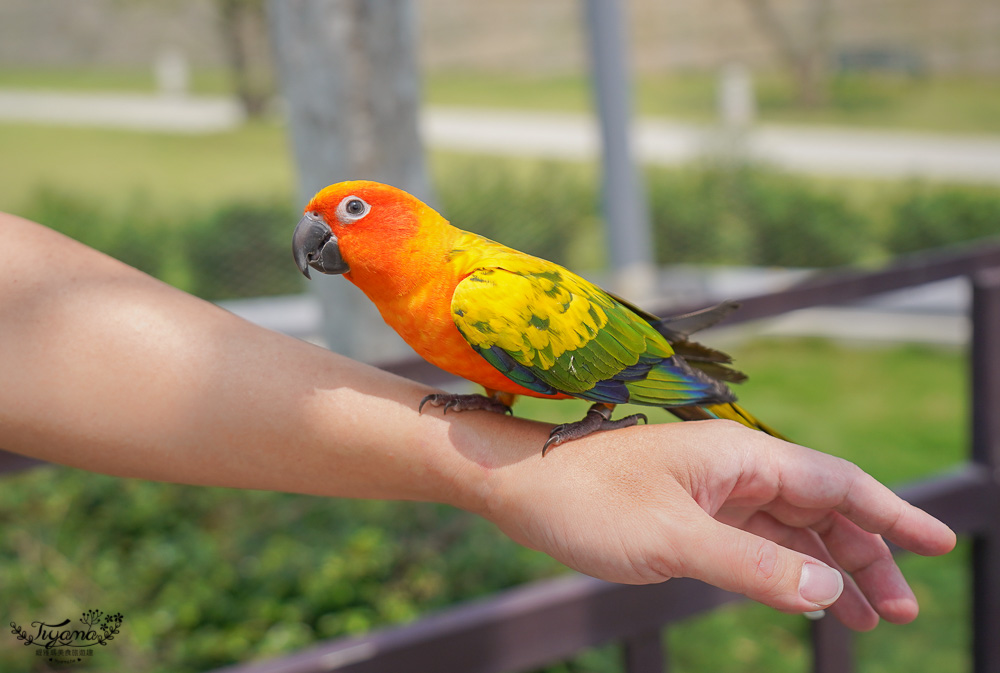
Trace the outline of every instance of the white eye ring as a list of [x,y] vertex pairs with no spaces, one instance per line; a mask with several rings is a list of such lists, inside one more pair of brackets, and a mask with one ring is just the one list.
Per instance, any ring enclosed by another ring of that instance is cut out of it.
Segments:
[[367,215],[370,211],[372,206],[357,196],[351,195],[344,198],[339,204],[336,209],[336,218],[343,224],[349,224],[358,221]]

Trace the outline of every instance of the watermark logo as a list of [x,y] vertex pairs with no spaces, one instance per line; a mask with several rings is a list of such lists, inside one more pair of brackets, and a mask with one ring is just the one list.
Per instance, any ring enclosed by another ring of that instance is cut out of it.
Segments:
[[93,656],[95,646],[106,646],[119,632],[124,618],[121,613],[106,614],[99,610],[87,610],[80,615],[79,622],[84,626],[76,627],[69,618],[55,624],[37,620],[30,623],[30,629],[23,628],[14,622],[10,622],[11,631],[24,646],[36,646],[36,656],[42,656],[54,663],[76,663]]

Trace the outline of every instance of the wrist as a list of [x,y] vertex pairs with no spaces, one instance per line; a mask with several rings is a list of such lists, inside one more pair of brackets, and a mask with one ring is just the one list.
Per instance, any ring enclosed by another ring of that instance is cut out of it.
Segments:
[[479,412],[452,416],[448,433],[449,447],[457,463],[451,470],[452,482],[447,489],[451,496],[450,504],[500,524],[500,519],[510,518],[511,508],[518,505],[518,494],[525,477],[524,471],[539,467],[542,446],[551,426],[526,420]]

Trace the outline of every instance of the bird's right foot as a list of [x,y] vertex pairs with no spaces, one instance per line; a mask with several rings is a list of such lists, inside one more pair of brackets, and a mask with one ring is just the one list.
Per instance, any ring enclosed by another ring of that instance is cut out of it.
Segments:
[[643,414],[635,414],[616,420],[611,420],[612,407],[601,403],[597,403],[592,405],[583,419],[576,422],[559,425],[553,428],[548,439],[541,450],[543,458],[550,448],[571,440],[579,439],[598,431],[610,430],[634,426],[640,421],[648,423],[647,417]]

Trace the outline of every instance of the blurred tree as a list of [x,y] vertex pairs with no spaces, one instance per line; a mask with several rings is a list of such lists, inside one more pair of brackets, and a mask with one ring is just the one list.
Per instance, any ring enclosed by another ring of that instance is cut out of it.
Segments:
[[796,91],[796,102],[803,107],[820,107],[829,101],[829,54],[831,15],[831,0],[807,0],[803,20],[794,28],[787,25],[771,0],[745,0],[752,16],[765,36],[770,40],[793,79]]
[[[274,97],[276,86],[265,6],[266,0],[211,0],[217,12],[219,32],[234,90],[247,117],[252,118],[260,117],[266,110],[269,102]],[[116,0],[123,4],[134,3],[156,6],[164,4],[163,0]],[[175,5],[183,4],[183,0],[173,0]]]
[[[288,124],[298,169],[302,204],[327,184],[350,179],[369,179],[391,184],[433,203],[418,122],[420,93],[417,53],[416,8],[413,0],[270,0],[269,17],[276,63],[287,107]],[[410,351],[384,323],[375,308],[357,289],[338,278],[315,274],[309,288],[319,294],[324,311],[324,339],[332,349],[358,359],[383,359],[401,356]]]
[[227,57],[235,91],[247,116],[253,118],[262,116],[275,91],[275,84],[268,35],[265,7],[265,0],[214,0],[219,12],[219,27]]

